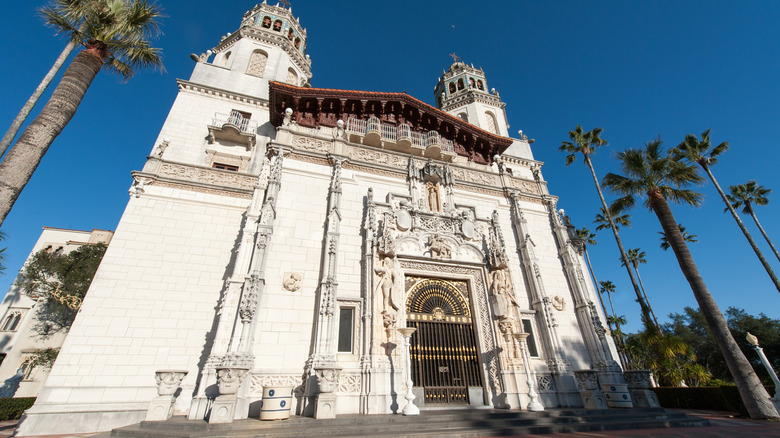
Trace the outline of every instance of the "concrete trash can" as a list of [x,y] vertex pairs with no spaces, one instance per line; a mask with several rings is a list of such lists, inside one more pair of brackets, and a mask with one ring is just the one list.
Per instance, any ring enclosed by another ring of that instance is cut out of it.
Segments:
[[263,394],[261,402],[259,420],[281,420],[289,418],[292,401],[293,387],[289,386],[269,386],[263,388]]

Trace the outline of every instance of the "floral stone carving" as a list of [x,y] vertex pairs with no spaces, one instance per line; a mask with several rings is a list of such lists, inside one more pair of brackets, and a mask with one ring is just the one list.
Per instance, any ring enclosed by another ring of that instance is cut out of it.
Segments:
[[650,370],[631,370],[629,371],[624,371],[624,377],[629,389],[633,390],[636,389],[649,389],[651,381],[650,376]]
[[155,379],[157,383],[159,396],[173,396],[178,389],[181,383],[188,373],[188,370],[159,370],[155,372]]
[[243,367],[216,367],[217,375],[217,383],[220,395],[232,395],[236,393],[247,374],[248,374],[249,368]]
[[599,390],[598,375],[596,371],[592,370],[579,370],[574,372],[575,376],[577,380],[584,390],[590,391]]

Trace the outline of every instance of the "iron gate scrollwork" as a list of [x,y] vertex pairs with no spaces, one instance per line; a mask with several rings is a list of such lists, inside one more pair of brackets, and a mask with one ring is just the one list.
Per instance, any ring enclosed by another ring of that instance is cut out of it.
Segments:
[[406,303],[407,326],[416,327],[417,331],[411,342],[412,379],[415,386],[424,388],[426,404],[468,404],[468,387],[482,387],[482,373],[469,303],[467,285],[464,281],[407,276],[408,296]]

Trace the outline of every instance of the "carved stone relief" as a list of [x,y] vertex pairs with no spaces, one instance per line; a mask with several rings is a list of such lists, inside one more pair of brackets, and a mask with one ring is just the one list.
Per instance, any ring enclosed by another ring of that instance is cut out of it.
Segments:
[[283,280],[283,287],[287,290],[293,292],[300,290],[302,286],[303,273],[297,272],[285,272]]
[[331,147],[331,143],[329,142],[305,136],[300,136],[296,135],[293,136],[292,145],[293,147],[316,152],[323,153],[328,153]]

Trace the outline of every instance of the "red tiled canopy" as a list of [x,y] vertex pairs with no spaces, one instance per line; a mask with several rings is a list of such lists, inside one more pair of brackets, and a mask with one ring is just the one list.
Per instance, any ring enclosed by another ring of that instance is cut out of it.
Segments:
[[269,83],[270,89],[270,122],[277,127],[282,124],[285,108],[293,108],[293,121],[302,126],[313,127],[325,126],[334,127],[340,119],[346,121],[350,117],[366,120],[374,115],[382,122],[394,125],[407,123],[413,131],[424,133],[435,130],[444,138],[452,140],[457,154],[481,164],[492,164],[494,155],[504,152],[512,143],[512,139],[494,134],[479,128],[429,105],[404,93],[374,92],[303,87],[298,87],[274,81]]

